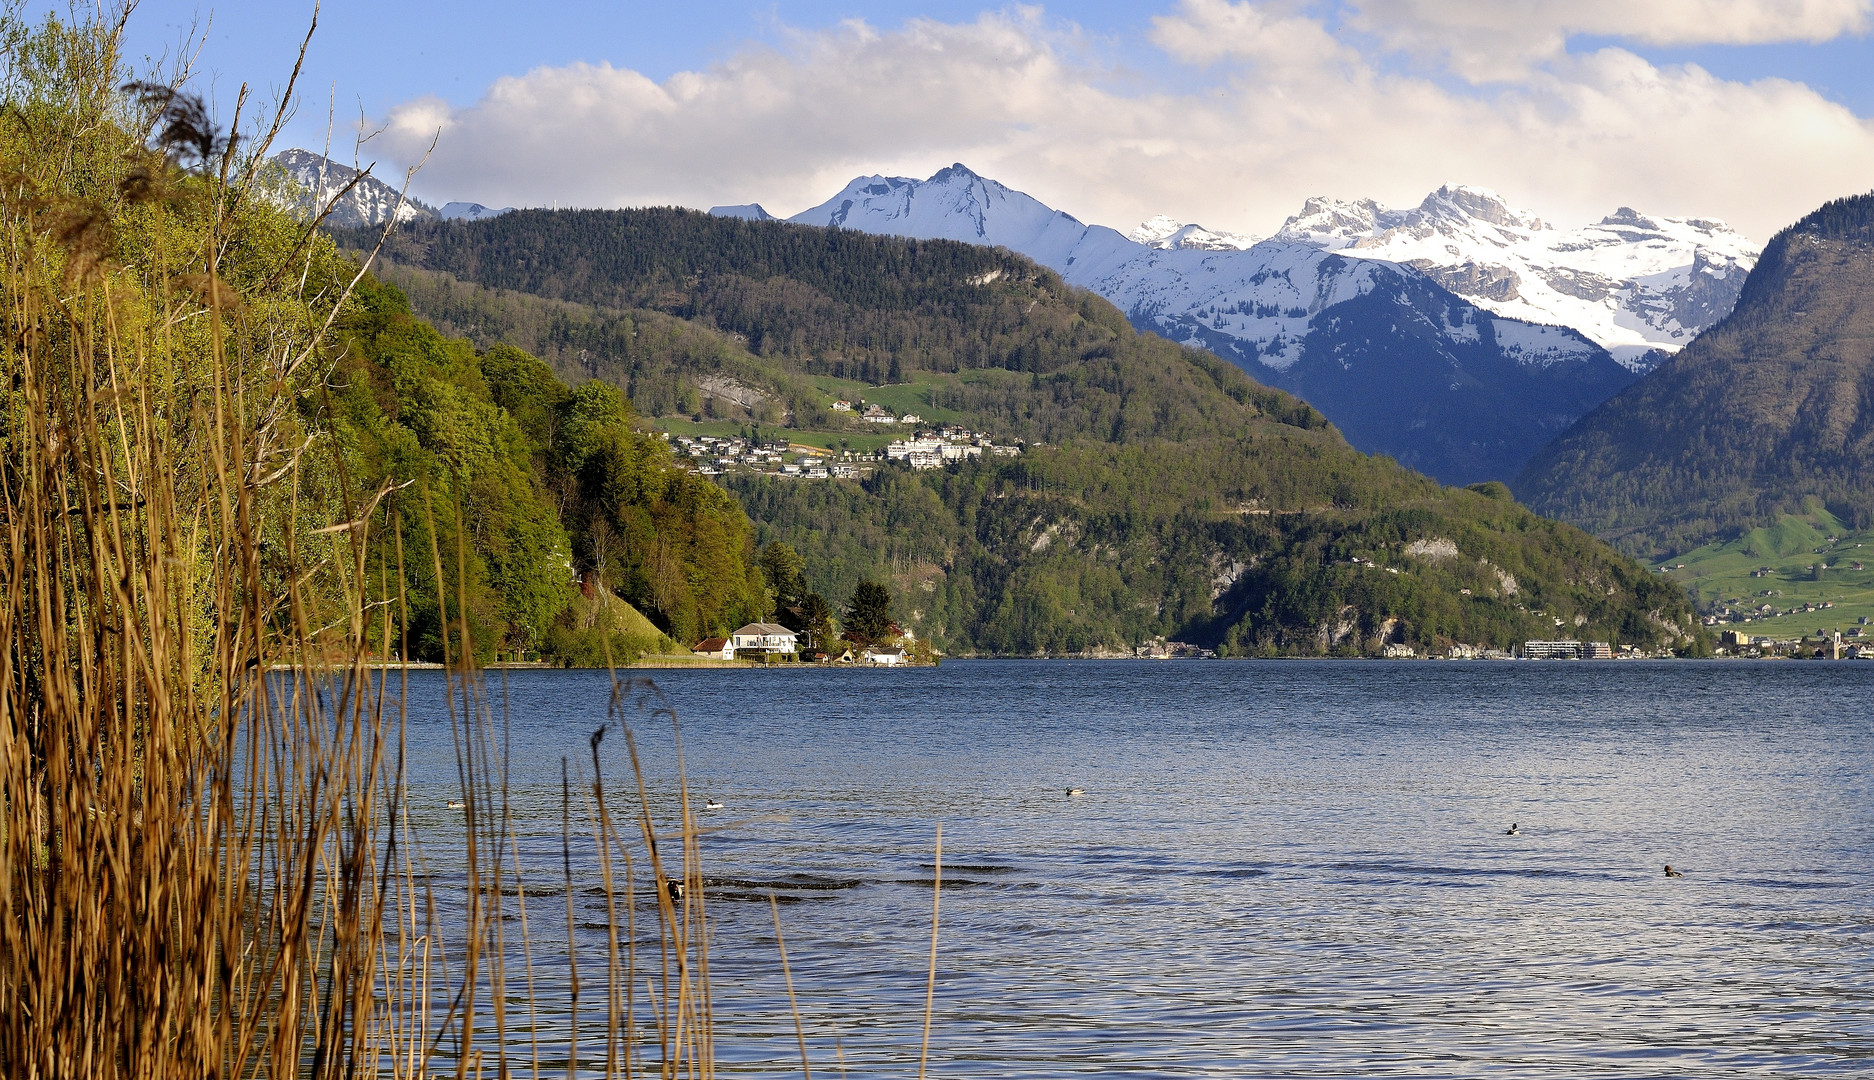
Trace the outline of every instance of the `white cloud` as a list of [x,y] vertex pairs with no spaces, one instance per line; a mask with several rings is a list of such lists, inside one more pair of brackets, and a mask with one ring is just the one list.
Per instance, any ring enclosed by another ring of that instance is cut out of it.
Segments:
[[1185,0],[1178,14],[1154,17],[1152,40],[1170,55],[1185,62],[1207,66],[1225,58],[1243,59],[1264,67],[1303,68],[1324,63],[1351,60],[1354,52],[1337,41],[1318,20],[1266,6],[1217,0]]
[[[1624,204],[1655,214],[1722,217],[1760,239],[1823,201],[1874,184],[1874,125],[1794,82],[1727,83],[1695,67],[1657,67],[1622,49],[1549,57],[1512,81],[1466,90],[1389,72],[1292,6],[1190,0],[1154,22],[1153,41],[1171,57],[1192,66],[1193,83],[1145,90],[1086,56],[1068,31],[1031,8],[954,24],[919,19],[889,32],[858,22],[796,36],[782,48],[753,48],[716,67],[655,82],[635,72],[597,64],[542,69],[498,81],[475,106],[455,110],[428,98],[397,109],[383,138],[394,156],[414,161],[440,127],[443,138],[417,186],[428,196],[520,205],[706,205],[757,200],[783,214],[815,204],[861,173],[924,175],[957,160],[1084,219],[1126,228],[1160,211],[1219,228],[1269,233],[1309,195],[1367,196],[1408,204],[1445,181],[1486,185],[1562,224],[1591,220]],[[1815,1],[1844,20],[1854,12]]]
[[1571,35],[1613,37],[1651,45],[1754,44],[1777,42],[1819,42],[1868,31],[1874,0],[1353,0],[1356,26],[1373,33],[1393,47],[1443,59],[1461,77],[1485,80],[1515,78],[1532,64],[1561,56]]

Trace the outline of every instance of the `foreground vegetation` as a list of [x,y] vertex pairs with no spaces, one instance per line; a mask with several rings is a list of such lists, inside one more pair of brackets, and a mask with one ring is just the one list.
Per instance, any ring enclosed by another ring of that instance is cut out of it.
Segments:
[[[280,211],[262,166],[271,122],[220,133],[174,80],[130,84],[118,56],[121,19],[25,26],[13,5],[0,12],[0,295],[6,333],[0,340],[0,808],[0,1072],[29,1077],[504,1075],[542,1059],[541,1018],[514,1002],[532,992],[533,954],[494,717],[471,672],[482,645],[577,609],[566,558],[597,526],[558,511],[602,505],[610,525],[664,529],[661,506],[676,505],[670,557],[750,549],[705,538],[747,529],[726,495],[641,459],[618,393],[533,387],[530,414],[501,412],[492,395],[542,373],[519,356],[478,356],[412,323],[305,222]],[[603,751],[594,735],[587,770],[570,762],[562,809],[568,942],[577,890],[627,913],[574,1005],[603,1020],[583,1048],[573,1034],[547,1056],[612,1074],[713,1076],[702,882],[687,801],[659,821],[642,801],[608,804],[603,773],[618,775],[630,732]],[[448,699],[461,769],[459,850],[432,864],[414,846],[401,765],[402,684],[380,666],[428,650],[452,663]],[[746,594],[701,586],[693,575],[661,611],[674,620]],[[606,728],[660,703],[641,687],[616,683]],[[573,851],[602,872],[575,880]]]

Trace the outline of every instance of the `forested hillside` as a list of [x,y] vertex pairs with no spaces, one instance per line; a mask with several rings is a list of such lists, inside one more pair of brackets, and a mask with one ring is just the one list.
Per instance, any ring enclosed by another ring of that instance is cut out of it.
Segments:
[[[677,210],[521,212],[478,223],[416,223],[399,230],[386,248],[384,274],[409,289],[420,312],[483,344],[521,339],[558,361],[563,376],[600,376],[622,387],[649,417],[688,411],[706,376],[727,375],[773,398],[772,411],[741,410],[749,418],[809,429],[836,422],[805,376],[828,376],[877,384],[943,374],[933,402],[1003,436],[1053,443],[1084,436],[1109,441],[1154,437],[1181,439],[1229,433],[1248,410],[1304,426],[1325,427],[1320,415],[1209,354],[1138,334],[1112,305],[1012,253],[946,241],[924,242],[770,223],[743,222]],[[339,234],[361,247],[365,237]],[[524,296],[561,302],[528,304]]]
[[1503,648],[1530,637],[1574,636],[1656,647],[1698,647],[1686,597],[1579,531],[1534,517],[1494,490],[1447,489],[1386,459],[1358,454],[1310,407],[1209,354],[1136,333],[1112,305],[1005,251],[662,211],[521,212],[474,224],[416,224],[395,234],[379,272],[409,288],[417,312],[489,349],[508,340],[539,350],[569,379],[593,374],[628,391],[648,416],[693,415],[721,376],[763,391],[760,404],[721,414],[813,431],[852,423],[829,414],[815,377],[929,382],[932,402],[967,424],[1034,444],[1020,458],[972,462],[920,474],[888,466],[866,482],[725,477],[755,523],[758,544],[782,539],[805,555],[808,584],[826,597],[844,597],[867,577],[892,583],[899,621],[949,651],[1024,654],[1126,650],[1155,637],[1190,640],[1240,655],[1375,654],[1390,644],[1435,651],[1459,643]]
[[1809,515],[1804,503],[1817,501],[1853,530],[1874,527],[1874,295],[1874,194],[1830,203],[1773,238],[1748,279],[1734,313],[1665,363],[1588,415],[1536,457],[1516,485],[1532,507],[1594,531],[1636,554],[1665,557],[1793,516]]
[[1045,448],[1016,463],[968,464],[943,472],[886,471],[868,483],[811,483],[748,476],[730,482],[758,527],[759,542],[785,541],[805,556],[816,589],[837,596],[865,577],[892,582],[901,621],[956,651],[1025,655],[1127,650],[1156,636],[1214,647],[1226,655],[1373,655],[1393,643],[1440,654],[1455,642],[1505,648],[1529,638],[1564,636],[1651,646],[1692,646],[1693,622],[1684,593],[1570,526],[1540,519],[1509,500],[1500,484],[1478,491],[1444,489],[1383,459],[1360,459],[1330,434],[1269,426],[1232,440]]
[[568,389],[542,361],[501,344],[479,354],[467,341],[446,338],[410,312],[399,291],[366,279],[338,326],[337,365],[328,383],[330,420],[350,467],[352,484],[366,492],[385,490],[399,528],[372,548],[373,573],[400,571],[407,588],[411,654],[435,660],[443,649],[442,611],[455,620],[463,596],[476,650],[485,658],[533,654],[582,663],[603,662],[607,632],[620,661],[662,644],[612,594],[646,612],[661,630],[684,643],[765,615],[766,599],[750,546],[750,524],[732,497],[715,485],[675,465],[664,442],[635,431],[631,407],[617,388],[596,380]]

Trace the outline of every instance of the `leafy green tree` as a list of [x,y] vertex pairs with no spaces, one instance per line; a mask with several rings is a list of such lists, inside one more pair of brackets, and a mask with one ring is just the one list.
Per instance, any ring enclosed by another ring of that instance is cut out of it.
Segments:
[[875,581],[867,580],[859,583],[848,602],[844,623],[846,638],[862,644],[875,644],[890,636],[894,628],[891,612],[892,598],[886,586]]

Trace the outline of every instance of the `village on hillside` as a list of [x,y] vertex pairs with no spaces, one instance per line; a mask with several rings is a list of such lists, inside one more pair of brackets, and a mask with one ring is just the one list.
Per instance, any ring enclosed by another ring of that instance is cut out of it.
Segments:
[[1023,441],[997,442],[995,436],[957,424],[925,425],[924,419],[915,413],[895,414],[879,405],[840,399],[829,405],[830,410],[851,415],[872,424],[895,426],[910,433],[874,450],[860,450],[844,445],[837,449],[778,438],[747,434],[729,435],[662,433],[680,460],[708,477],[735,472],[807,479],[860,479],[886,464],[921,471],[984,457],[1016,457],[1024,451]]

